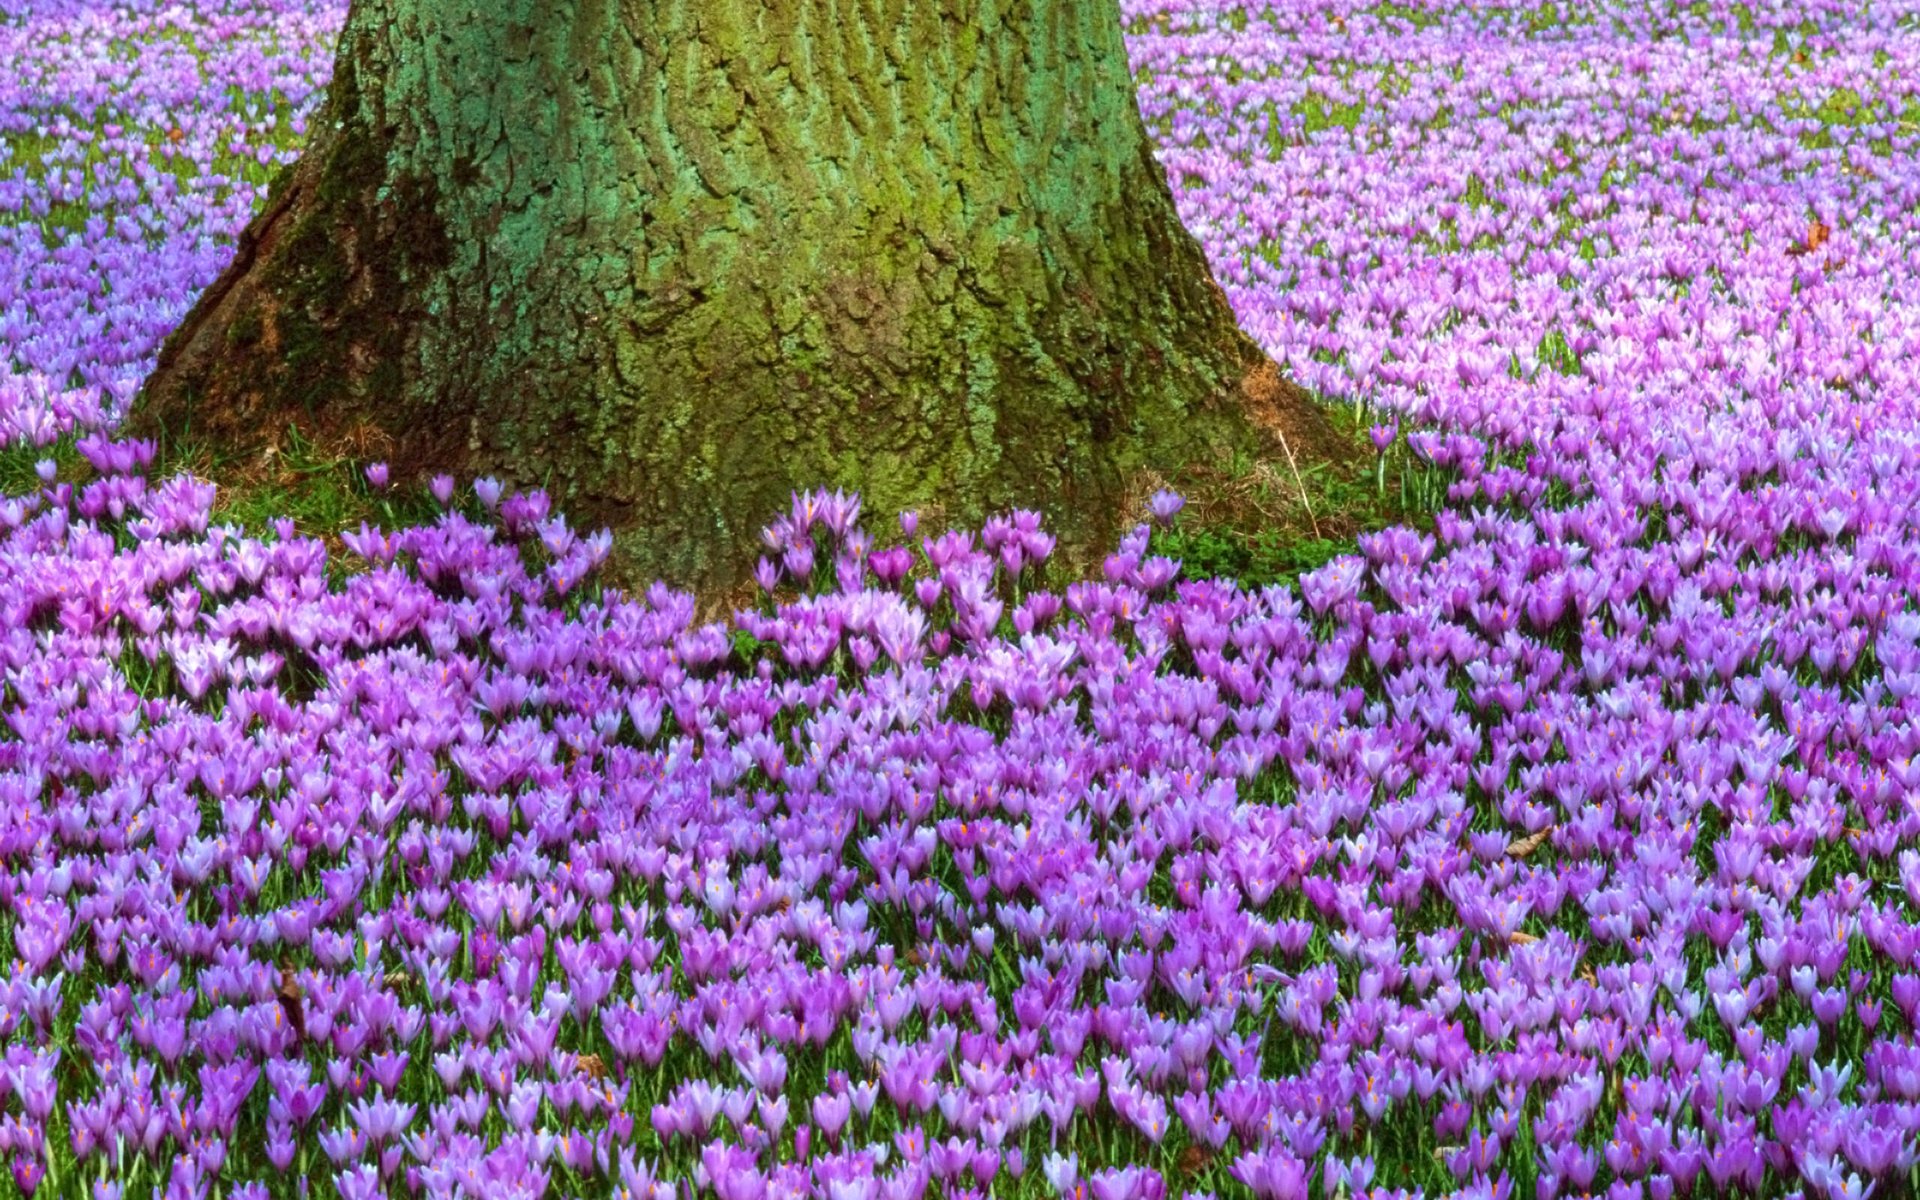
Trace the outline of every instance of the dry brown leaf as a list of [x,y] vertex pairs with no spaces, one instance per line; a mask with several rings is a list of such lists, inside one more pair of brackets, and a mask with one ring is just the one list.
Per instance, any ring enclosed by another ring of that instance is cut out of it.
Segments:
[[597,1081],[605,1078],[608,1073],[607,1066],[598,1054],[584,1054],[577,1057],[576,1067],[579,1072]]
[[1178,1168],[1181,1173],[1189,1176],[1197,1174],[1205,1169],[1212,1156],[1204,1147],[1196,1144],[1188,1144],[1181,1152],[1178,1159]]
[[1550,825],[1535,833],[1511,842],[1505,852],[1508,857],[1518,859],[1525,858],[1546,842],[1553,831],[1554,826]]
[[1831,226],[1817,220],[1811,220],[1808,225],[1804,240],[1797,242],[1788,248],[1788,254],[1794,256],[1803,256],[1817,252],[1828,242],[1832,232]]
[[304,991],[299,982],[294,969],[291,965],[283,964],[281,968],[281,979],[277,997],[287,1021],[298,1040],[305,1041],[304,1016]]
[[1535,943],[1540,940],[1537,936],[1521,931],[1514,931],[1509,936],[1510,945],[1527,945]]

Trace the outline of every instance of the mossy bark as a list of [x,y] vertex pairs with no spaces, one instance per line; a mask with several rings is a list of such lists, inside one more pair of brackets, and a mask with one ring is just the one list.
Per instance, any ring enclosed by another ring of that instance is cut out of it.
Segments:
[[738,579],[750,565],[757,531],[797,487],[857,487],[873,512],[932,505],[957,519],[1016,504],[1041,507],[1071,543],[1108,535],[1129,472],[1260,445],[1248,408],[1284,424],[1308,454],[1322,430],[1317,413],[1240,331],[1175,208],[1136,111],[1114,0],[355,0],[341,38],[333,83],[302,160],[282,176],[228,269],[167,344],[134,415],[134,429],[245,452],[295,424],[320,442],[375,430],[400,472],[446,469],[546,486],[578,522],[612,523],[628,569],[698,585]]

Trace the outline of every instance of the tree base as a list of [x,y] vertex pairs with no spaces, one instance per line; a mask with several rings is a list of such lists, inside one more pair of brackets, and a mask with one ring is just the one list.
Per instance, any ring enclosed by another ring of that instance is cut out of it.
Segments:
[[[507,11],[457,23],[431,0],[366,0],[350,13],[329,95],[306,156],[283,175],[225,271],[166,345],[129,422],[132,432],[236,455],[259,454],[290,426],[319,447],[379,443],[399,479],[444,471],[545,488],[576,524],[612,526],[619,574],[711,589],[747,576],[762,527],[799,488],[858,489],[870,513],[918,507],[958,523],[1016,506],[1042,510],[1071,562],[1095,562],[1117,531],[1130,478],[1142,470],[1272,453],[1277,432],[1303,461],[1338,452],[1327,418],[1245,337],[1184,228],[1138,122],[1111,0],[1053,0],[1047,18],[1010,8],[995,28],[953,27],[900,0],[897,14],[849,4],[823,30],[939,40],[955,78],[843,97],[847,110],[800,104],[833,79],[792,80],[793,97],[760,95],[752,122],[739,109],[760,78],[797,71],[760,0],[710,0],[688,28],[605,31],[608,61],[579,60],[580,29],[555,30]],[[880,131],[869,109],[911,100],[927,107]],[[548,58],[570,64],[557,85]],[[900,44],[898,62],[928,50]]]

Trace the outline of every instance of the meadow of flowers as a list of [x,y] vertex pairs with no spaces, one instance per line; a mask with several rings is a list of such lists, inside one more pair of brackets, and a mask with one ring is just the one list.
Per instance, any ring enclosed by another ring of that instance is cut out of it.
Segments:
[[1371,412],[1380,446],[1408,445],[1438,503],[1430,531],[1386,529],[1289,588],[1187,580],[1160,550],[1181,504],[1163,494],[1092,580],[1059,578],[1035,513],[948,532],[819,493],[770,518],[760,607],[702,626],[687,596],[597,587],[606,538],[574,531],[543,495],[435,479],[436,521],[348,534],[346,561],[286,522],[265,539],[213,521],[213,484],[148,472],[151,450],[111,433],[162,337],[211,277],[323,85],[341,6],[0,0],[0,445],[37,470],[0,500],[0,1148],[20,1193],[68,1196],[968,1197],[1754,1195],[1912,1194],[1920,1143],[1920,612],[1920,358],[1920,4],[1422,3],[1127,1],[1131,52],[1176,195],[1248,328],[1323,396]]

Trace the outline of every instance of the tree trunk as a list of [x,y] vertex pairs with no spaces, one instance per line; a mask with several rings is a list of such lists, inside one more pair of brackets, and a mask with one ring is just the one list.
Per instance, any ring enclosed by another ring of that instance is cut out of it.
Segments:
[[1248,402],[1312,449],[1320,416],[1241,332],[1177,213],[1136,111],[1115,0],[356,0],[341,36],[334,79],[303,159],[282,175],[231,264],[165,346],[133,419],[133,431],[255,451],[294,423],[323,446],[371,430],[384,435],[396,473],[453,470],[547,488],[576,521],[613,524],[627,567],[695,585],[737,579],[751,566],[757,532],[797,487],[857,487],[871,512],[930,505],[957,519],[1016,504],[1042,508],[1068,539],[1106,537],[1129,472],[1257,446]]

